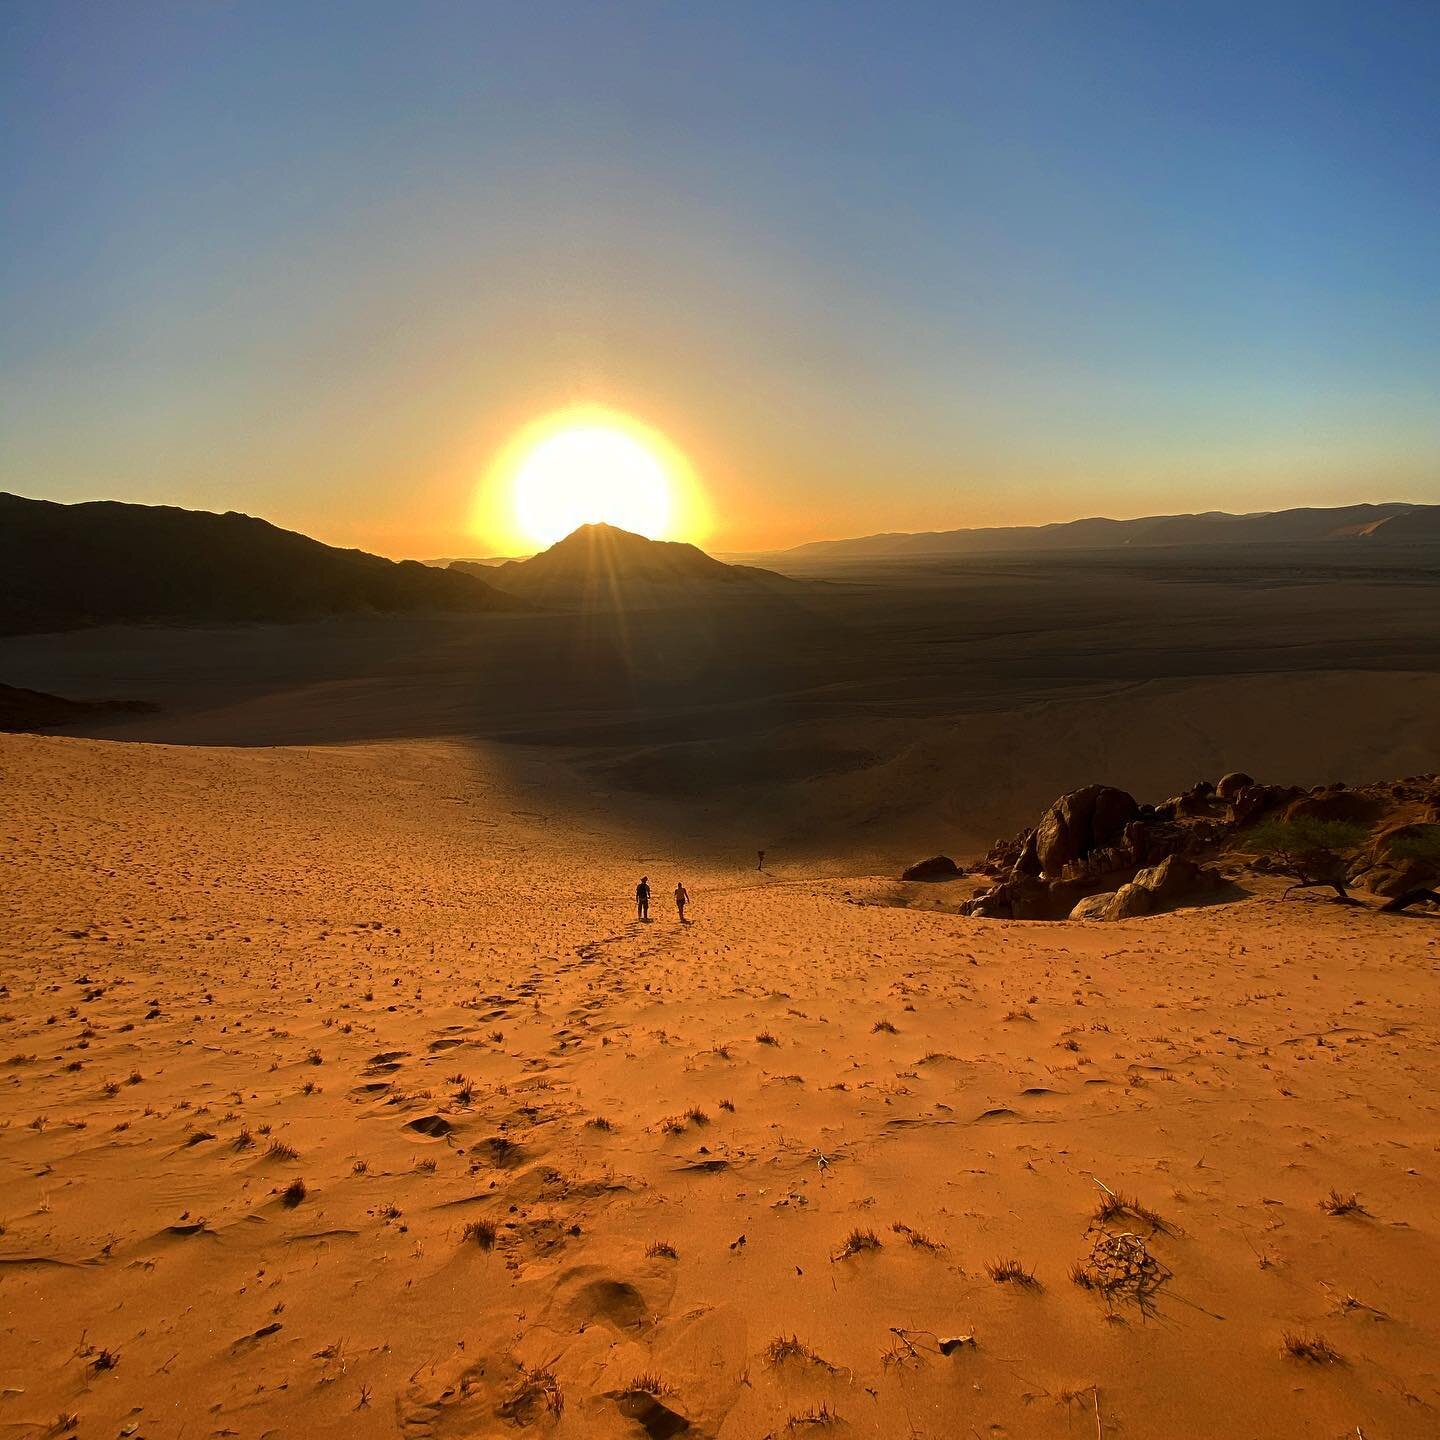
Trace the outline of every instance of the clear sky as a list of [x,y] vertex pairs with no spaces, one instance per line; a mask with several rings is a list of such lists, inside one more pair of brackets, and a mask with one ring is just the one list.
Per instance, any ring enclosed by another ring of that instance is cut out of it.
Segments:
[[662,433],[689,458],[711,501],[714,548],[755,548],[872,531],[1369,499],[1440,500],[1440,3],[1144,0],[822,3],[782,0],[244,3],[7,0],[0,21],[0,488],[61,500],[104,497],[249,511],[329,540],[401,555],[484,553],[506,537],[468,534],[474,488],[505,441],[535,418],[572,405],[610,405]]

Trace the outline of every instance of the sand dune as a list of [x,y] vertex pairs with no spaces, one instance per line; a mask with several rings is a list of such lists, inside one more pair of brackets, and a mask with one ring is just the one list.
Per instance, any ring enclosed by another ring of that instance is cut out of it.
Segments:
[[[659,848],[631,811],[457,741],[285,749],[170,749],[57,738],[0,737],[5,853],[0,893],[2,1425],[9,1434],[472,1436],[794,1435],[1429,1436],[1440,1405],[1434,1005],[1438,926],[1255,892],[1236,904],[1112,926],[1005,925],[895,906],[900,886],[878,876],[824,877],[795,862],[764,875],[701,832]],[[1135,1234],[1152,1262],[1145,1300],[1081,1288],[1068,1275],[1104,1234]],[[657,884],[656,923],[634,924],[626,897],[640,871]],[[695,895],[694,924],[681,929],[662,900],[682,875]],[[1104,1185],[1156,1211],[1093,1220]],[[1287,1354],[1285,1333],[1334,1347],[1331,1365]],[[986,1266],[1011,1260],[1036,1283],[990,1279]],[[1363,1208],[1327,1214],[1331,1189]]]

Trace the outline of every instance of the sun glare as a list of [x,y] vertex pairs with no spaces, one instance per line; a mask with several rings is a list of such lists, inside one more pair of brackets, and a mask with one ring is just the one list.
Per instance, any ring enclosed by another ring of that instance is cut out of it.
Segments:
[[509,544],[543,549],[585,523],[604,522],[654,539],[675,538],[696,539],[703,528],[699,491],[687,461],[663,436],[625,415],[597,409],[565,411],[530,425],[507,446],[487,478],[476,528],[485,536],[506,536]]

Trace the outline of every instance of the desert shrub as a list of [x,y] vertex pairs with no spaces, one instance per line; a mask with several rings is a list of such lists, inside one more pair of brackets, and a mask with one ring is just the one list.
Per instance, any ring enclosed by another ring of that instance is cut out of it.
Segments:
[[1368,832],[1363,825],[1351,822],[1299,817],[1291,820],[1272,819],[1257,825],[1243,837],[1246,848],[1256,853],[1272,854],[1283,859],[1313,853],[1333,855],[1360,847],[1368,838]]
[[1387,847],[1390,854],[1397,859],[1440,865],[1440,823],[1415,826],[1413,832],[1408,834],[1403,833],[1392,837]]
[[1350,902],[1345,888],[1349,882],[1350,856],[1368,841],[1368,830],[1362,825],[1351,822],[1299,817],[1291,820],[1271,820],[1260,823],[1244,837],[1243,843],[1253,852],[1271,857],[1282,872],[1292,876],[1298,888],[1332,887],[1340,900]]

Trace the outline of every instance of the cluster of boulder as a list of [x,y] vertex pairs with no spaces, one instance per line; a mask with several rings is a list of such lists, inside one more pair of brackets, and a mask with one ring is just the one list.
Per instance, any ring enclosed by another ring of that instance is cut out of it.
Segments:
[[[1309,789],[1261,784],[1245,773],[1233,772],[1214,783],[1203,781],[1157,805],[1140,804],[1126,791],[1097,783],[1061,796],[1047,808],[1036,825],[994,845],[977,868],[995,882],[960,907],[964,913],[987,918],[1054,920],[1128,918],[1219,898],[1234,888],[1208,860],[1244,836],[1241,832],[1263,819],[1338,821],[1367,827],[1369,846],[1342,863],[1374,893],[1399,897],[1440,883],[1435,861],[1415,856],[1416,846],[1395,845],[1398,839],[1418,837],[1440,823],[1440,776],[1418,776],[1388,784],[1349,788],[1340,784]],[[936,856],[906,870],[905,879],[949,879],[965,873],[945,856]],[[1252,869],[1267,867],[1262,857],[1246,860]]]

